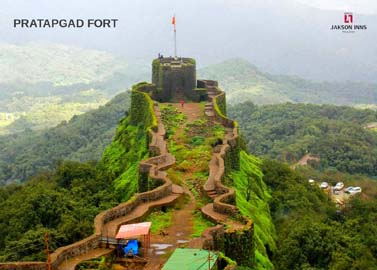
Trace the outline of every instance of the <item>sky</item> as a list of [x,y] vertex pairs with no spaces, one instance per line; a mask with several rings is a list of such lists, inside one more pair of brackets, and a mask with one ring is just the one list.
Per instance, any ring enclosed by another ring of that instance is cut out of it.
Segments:
[[377,14],[377,0],[296,0],[302,3],[316,8],[327,10],[333,10],[350,11],[361,14]]
[[[0,43],[21,44],[32,42],[45,42],[60,43],[85,48],[103,50],[120,56],[129,61],[144,61],[148,63],[159,53],[172,56],[173,50],[171,16],[177,14],[177,39],[178,55],[195,57],[199,66],[203,66],[234,58],[243,58],[256,65],[265,71],[276,74],[296,75],[315,80],[336,80],[377,81],[377,0],[228,0],[64,0],[1,0],[0,19]],[[120,20],[116,29],[13,29],[14,18],[116,18]],[[355,13],[354,19],[355,23],[368,25],[368,29],[351,34],[331,30],[331,24],[343,24],[343,15],[345,11]]]

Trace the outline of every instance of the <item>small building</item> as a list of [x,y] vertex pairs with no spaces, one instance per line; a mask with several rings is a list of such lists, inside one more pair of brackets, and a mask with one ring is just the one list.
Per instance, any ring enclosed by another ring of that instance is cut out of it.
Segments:
[[183,270],[213,270],[217,269],[217,263],[218,255],[211,251],[200,249],[181,248],[177,248],[165,264],[161,270],[178,270],[176,269]]
[[143,222],[141,223],[130,224],[122,225],[119,229],[116,238],[119,243],[121,239],[128,240],[132,240],[137,238],[138,237],[143,237],[143,241],[144,249],[145,250],[144,255],[147,255],[147,252],[150,246],[150,242],[151,232],[150,233],[151,222]]

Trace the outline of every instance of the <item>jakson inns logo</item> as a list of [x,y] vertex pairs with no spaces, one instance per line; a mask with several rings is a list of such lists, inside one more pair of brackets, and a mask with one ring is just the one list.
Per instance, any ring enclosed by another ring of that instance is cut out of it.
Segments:
[[353,23],[353,14],[351,13],[344,13],[344,23],[349,24],[349,23]]
[[367,30],[367,25],[363,24],[354,24],[354,14],[350,12],[345,12],[343,18],[343,24],[336,24],[331,26],[331,30],[340,30],[344,33],[355,33],[355,31],[360,30]]

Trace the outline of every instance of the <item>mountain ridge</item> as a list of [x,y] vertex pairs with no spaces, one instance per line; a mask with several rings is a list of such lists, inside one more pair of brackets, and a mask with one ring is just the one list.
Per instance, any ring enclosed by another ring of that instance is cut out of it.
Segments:
[[275,75],[262,71],[254,65],[243,59],[236,58],[203,68],[198,71],[200,77],[211,76],[219,81],[220,86],[227,92],[227,101],[232,104],[250,100],[257,104],[268,104],[289,102],[300,103],[329,104],[359,106],[377,105],[377,84],[358,82],[330,82],[326,81],[320,82],[304,79],[298,76],[280,75]]

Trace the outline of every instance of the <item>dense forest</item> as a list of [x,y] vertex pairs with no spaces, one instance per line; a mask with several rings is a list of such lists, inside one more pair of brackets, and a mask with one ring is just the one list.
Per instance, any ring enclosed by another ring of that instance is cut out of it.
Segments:
[[93,220],[98,213],[129,199],[137,190],[138,162],[148,156],[146,145],[146,130],[144,126],[135,126],[129,125],[128,117],[124,117],[119,124],[113,140],[106,148],[98,162],[87,162],[83,163],[72,161],[64,161],[58,162],[53,170],[39,173],[22,184],[11,184],[0,188],[0,262],[9,261],[22,261],[45,260],[45,251],[44,236],[45,232],[49,232],[51,241],[50,243],[52,251],[59,247],[78,241],[93,233]]
[[304,155],[308,153],[320,157],[320,164],[312,164],[321,169],[332,168],[353,174],[359,173],[377,177],[377,132],[363,128],[370,122],[376,122],[376,112],[369,110],[360,110],[349,107],[328,105],[294,104],[290,103],[277,105],[268,105],[258,106],[250,102],[228,107],[228,114],[239,122],[241,131],[244,136],[248,148],[253,154],[292,163],[296,162]]
[[81,239],[91,234],[93,230],[93,221],[95,216],[99,211],[104,210],[117,204],[111,180],[102,170],[98,170],[94,163],[67,162],[60,163],[54,172],[41,173],[31,179],[24,185],[11,184],[0,189],[0,261],[22,261],[45,260],[45,249],[44,236],[45,232],[49,232],[51,240],[50,244],[52,250]]
[[265,160],[262,166],[265,182],[271,190],[270,208],[276,231],[276,252],[271,255],[275,268],[281,270],[318,270],[322,269],[337,270],[370,270],[375,269],[377,262],[377,240],[375,236],[377,232],[377,184],[373,184],[375,194],[366,200],[360,196],[353,197],[342,210],[336,208],[329,198],[317,186],[309,184],[306,177],[292,170],[288,166],[275,161]]
[[99,159],[106,146],[110,144],[116,127],[119,121],[124,115],[129,106],[130,99],[129,92],[117,95],[113,100],[97,109],[79,116],[75,116],[68,122],[64,121],[57,126],[43,131],[27,131],[17,134],[0,137],[0,147],[2,150],[0,153],[0,184],[9,183],[14,181],[21,182],[40,171],[53,169],[61,160],[67,160],[86,161]]

